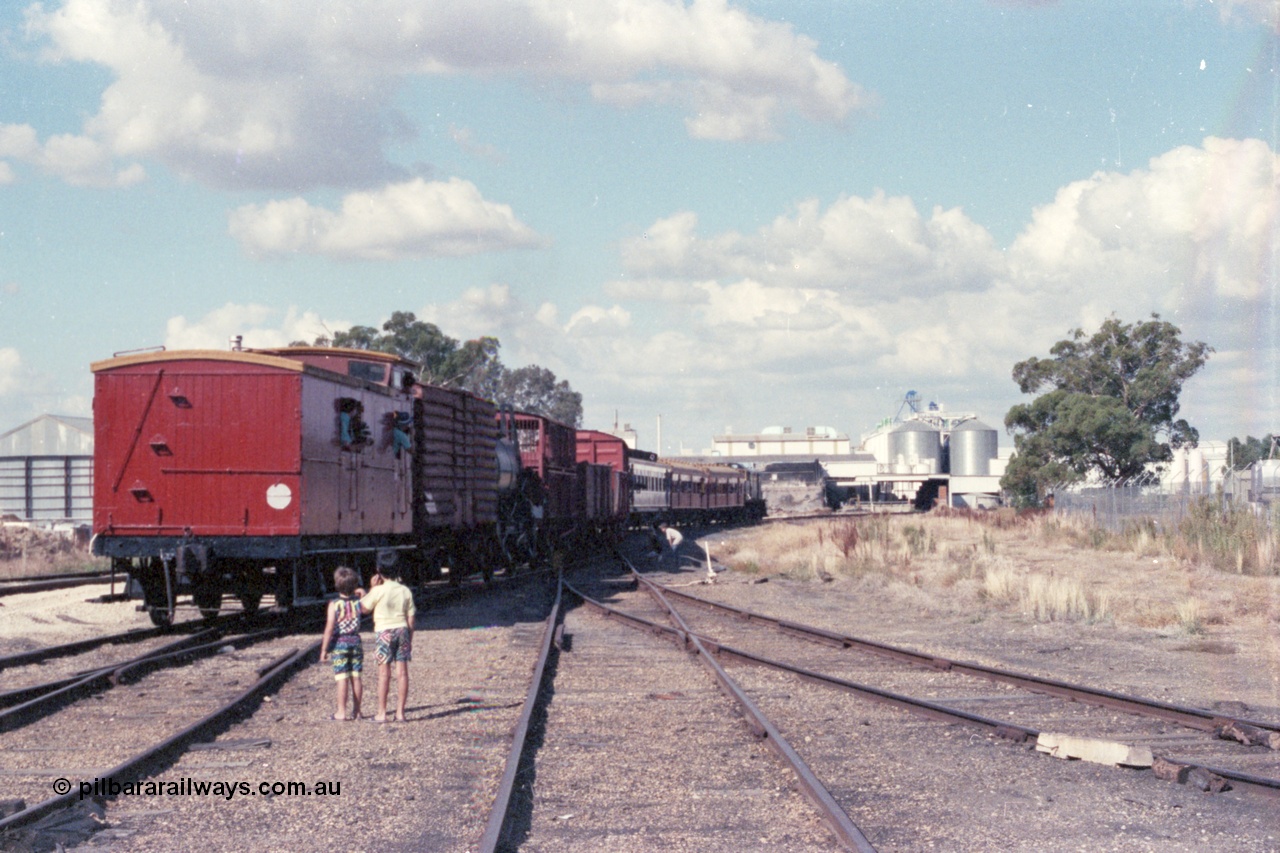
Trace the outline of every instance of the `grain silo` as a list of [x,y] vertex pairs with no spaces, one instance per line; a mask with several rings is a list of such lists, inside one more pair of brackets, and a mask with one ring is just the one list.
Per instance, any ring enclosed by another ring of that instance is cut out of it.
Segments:
[[939,473],[941,469],[941,434],[938,429],[922,421],[908,420],[894,428],[888,435],[888,457],[894,473],[922,473],[926,474]]
[[977,419],[962,422],[953,428],[950,434],[950,475],[955,476],[989,476],[991,472],[991,462],[998,457],[998,432]]

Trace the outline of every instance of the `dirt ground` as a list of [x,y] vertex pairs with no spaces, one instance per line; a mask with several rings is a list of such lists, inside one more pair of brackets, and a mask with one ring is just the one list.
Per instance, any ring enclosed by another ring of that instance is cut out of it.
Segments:
[[[89,637],[153,627],[147,613],[137,611],[136,601],[115,601],[104,603],[96,599],[112,594],[112,585],[108,582],[65,589],[0,597],[0,656],[71,642]],[[124,585],[118,579],[114,592],[121,593]],[[194,612],[183,617],[194,618]]]
[[703,536],[714,560],[733,568],[723,579],[786,580],[797,596],[820,594],[843,612],[841,628],[855,634],[928,647],[944,653],[1039,670],[1160,697],[1247,702],[1261,713],[1280,718],[1280,578],[1229,574],[1171,555],[1151,542],[1138,551],[1085,548],[1076,534],[1043,521],[1004,530],[966,519],[910,516],[863,525],[855,546],[843,532],[850,521],[798,521]]
[[[1249,717],[1280,721],[1280,579],[1225,574],[1152,549],[1147,553],[1089,548],[1052,530],[990,528],[960,519],[915,517],[890,520],[880,529],[864,526],[855,545],[839,535],[842,522],[799,522],[706,534],[688,530],[684,554],[688,570],[667,580],[696,594],[860,636],[940,654]],[[1172,792],[1124,777],[1142,795],[1111,804],[1118,813],[1142,809],[1132,803],[1176,801],[1167,811],[1126,817],[1114,837],[1091,836],[1088,846],[1029,839],[1017,849],[1193,850],[1206,830],[1214,850],[1280,849],[1280,820],[1268,804],[1257,806],[1255,798],[1223,799],[1175,785]],[[0,653],[148,624],[132,603],[102,604],[86,602],[107,589],[83,588],[0,598]],[[992,812],[1022,803],[993,781],[992,792],[970,791],[975,803],[991,809],[972,808],[973,838],[980,838]],[[313,673],[316,683],[303,710],[308,726],[330,711],[327,675]],[[730,567],[707,586],[701,583],[699,542],[709,548],[716,563]],[[480,666],[475,630],[452,631],[470,669]],[[1050,806],[1036,801],[1035,809],[1072,813],[1072,800],[1065,795]],[[1037,579],[1061,582],[1058,590],[1034,583]],[[1157,834],[1132,836],[1135,825]],[[278,740],[284,737],[264,720]]]

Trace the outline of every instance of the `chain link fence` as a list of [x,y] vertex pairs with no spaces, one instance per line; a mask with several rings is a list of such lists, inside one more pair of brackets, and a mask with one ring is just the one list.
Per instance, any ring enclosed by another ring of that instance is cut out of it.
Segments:
[[[1249,471],[1227,472],[1222,480],[1210,483],[1164,482],[1153,475],[1100,484],[1066,486],[1053,490],[1054,512],[1065,515],[1088,515],[1099,527],[1116,532],[1122,532],[1126,525],[1140,519],[1150,519],[1169,529],[1176,528],[1196,503],[1206,500],[1214,502],[1220,509],[1249,505]],[[1260,515],[1268,519],[1273,517],[1264,508]]]

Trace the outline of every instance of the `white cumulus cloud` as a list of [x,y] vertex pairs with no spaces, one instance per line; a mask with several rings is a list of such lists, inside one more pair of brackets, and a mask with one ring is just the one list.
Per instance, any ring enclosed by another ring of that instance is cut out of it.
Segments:
[[[887,398],[924,384],[997,423],[1011,404],[1022,400],[1009,376],[1013,363],[1047,351],[1074,328],[1094,329],[1111,314],[1131,323],[1156,312],[1182,328],[1184,340],[1204,340],[1218,351],[1187,389],[1184,412],[1194,423],[1231,424],[1246,416],[1254,426],[1280,414],[1272,379],[1280,368],[1275,252],[1280,243],[1280,158],[1261,140],[1207,139],[1201,145],[1175,148],[1128,172],[1100,172],[1061,188],[1053,200],[1035,209],[1024,231],[1005,250],[957,208],[920,215],[910,199],[880,195],[840,198],[825,208],[810,199],[752,232],[700,233],[695,212],[675,212],[619,245],[627,276],[604,287],[635,318],[656,313],[657,320],[633,322],[606,341],[590,341],[580,369],[622,358],[615,383],[593,378],[603,406],[618,406],[633,378],[648,388],[657,372],[689,405],[708,392],[699,377],[713,373],[728,387],[765,388],[767,398],[804,399],[803,391],[852,401],[875,392]],[[761,425],[772,417],[746,393],[721,401],[728,419]]]
[[[316,4],[299,0],[189,3],[184,0],[67,0],[54,9],[35,3],[27,11],[27,33],[41,44],[46,61],[88,63],[106,68],[112,78],[76,144],[97,146],[93,158],[150,158],[214,186],[268,188],[358,187],[403,180],[407,175],[387,158],[387,146],[414,134],[414,122],[395,105],[397,91],[418,76],[473,74],[539,82],[557,79],[583,86],[601,101],[623,105],[669,103],[685,112],[692,136],[721,139],[765,138],[777,135],[779,119],[791,113],[818,122],[841,123],[868,98],[835,64],[822,59],[812,38],[718,0],[673,3],[663,0],[393,0],[372,4]],[[84,181],[82,172],[61,173]]]
[[394,259],[468,255],[477,253],[539,246],[543,242],[530,228],[518,220],[508,205],[489,202],[472,183],[455,178],[441,183],[416,179],[369,192],[347,194],[337,212],[314,206],[300,198],[242,207],[231,213],[229,231],[251,255],[292,253],[317,254],[340,259]]
[[1280,210],[1280,159],[1260,140],[1229,140],[1210,137],[1200,147],[1182,146],[1152,159],[1146,168],[1126,173],[1102,172],[1062,188],[1052,202],[1036,209],[1031,222],[1009,250],[1013,278],[1027,291],[1039,294],[1047,314],[1059,316],[1066,305],[1082,306],[1094,318],[1122,307],[1116,294],[1124,293],[1124,303],[1186,316],[1194,322],[1213,323],[1214,333],[1233,334],[1233,323],[1246,322],[1260,310],[1271,313],[1266,303],[1271,289]]
[[197,349],[228,350],[234,337],[240,336],[245,347],[267,348],[285,346],[295,341],[312,341],[318,337],[330,335],[333,330],[347,328],[352,324],[344,321],[325,321],[312,311],[301,311],[292,306],[283,311],[259,304],[247,304],[228,303],[192,322],[182,315],[171,317],[167,323],[165,345],[166,349]]
[[868,198],[843,197],[823,210],[816,200],[804,200],[791,212],[748,236],[732,232],[703,237],[697,233],[697,215],[685,211],[657,221],[640,237],[624,241],[621,248],[623,263],[632,274],[665,279],[725,277],[750,278],[775,287],[817,287],[843,291],[869,301],[961,290],[983,290],[1004,271],[1004,262],[989,233],[959,210],[935,208],[928,219],[921,216],[910,199],[877,193]]
[[[118,169],[113,158],[101,142],[89,136],[68,134],[54,135],[41,144],[35,129],[29,125],[0,125],[0,158],[7,158],[32,165],[44,172],[59,177],[74,186],[97,187],[122,187],[138,183],[146,178],[144,167],[136,162]],[[11,181],[15,178],[11,166],[1,163],[6,169]]]
[[631,316],[629,312],[617,305],[607,308],[592,305],[583,307],[574,313],[565,324],[565,332],[578,337],[612,335],[628,328],[631,322]]
[[514,293],[509,285],[496,284],[482,288],[468,288],[452,301],[428,304],[416,313],[419,318],[436,324],[447,334],[458,339],[471,339],[486,336],[497,337],[502,345],[500,356],[505,365],[516,367],[533,362],[559,373],[563,372],[565,358],[573,358],[573,346],[568,344],[565,327],[554,304],[547,302],[532,304],[525,301]]

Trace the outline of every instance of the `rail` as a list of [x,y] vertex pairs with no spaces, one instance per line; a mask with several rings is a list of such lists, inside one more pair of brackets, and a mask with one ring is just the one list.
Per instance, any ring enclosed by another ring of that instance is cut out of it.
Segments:
[[[281,683],[312,656],[318,653],[321,641],[317,640],[307,646],[293,651],[257,671],[260,678],[230,701],[193,724],[100,775],[126,784],[144,778],[149,768],[194,743],[201,742],[232,721],[250,704],[258,700]],[[73,787],[68,793],[50,798],[0,820],[0,833],[29,824],[52,812],[70,805],[80,797],[80,792]]]
[[[1177,723],[1196,730],[1213,731],[1224,737],[1222,730],[1232,724],[1250,726],[1264,732],[1279,731],[1274,723],[1223,718],[1201,709],[1189,708],[975,664],[964,663],[870,641],[861,640],[703,599],[662,586],[663,592],[718,610],[726,611],[745,620],[775,625],[787,634],[863,649],[901,661],[934,669],[988,678],[1071,701],[1090,704]],[[812,671],[731,647],[693,634],[716,655],[791,673],[805,680],[848,691],[934,719],[984,727],[996,736],[1017,742],[1038,738],[1041,732],[1036,729],[974,714],[932,702]],[[1213,765],[1197,764],[1165,758],[1171,765],[1191,771],[1200,770],[1240,787],[1274,796],[1280,796],[1280,780]],[[641,576],[641,582],[661,586]]]
[[508,815],[516,778],[527,743],[529,728],[542,690],[553,645],[563,613],[562,608],[564,584],[562,577],[558,577],[554,604],[545,623],[538,656],[534,666],[529,688],[522,711],[514,731],[513,740],[486,827],[479,848],[482,853],[494,853],[505,840]]
[[[685,648],[692,648],[723,689],[742,711],[753,734],[765,740],[795,774],[801,789],[834,833],[843,847],[863,853],[874,853],[875,848],[830,793],[803,759],[755,703],[727,673],[705,646],[701,638],[691,630],[680,615],[665,598],[661,589],[638,572],[632,564],[623,557],[623,561],[633,575],[664,608],[678,627],[673,633]],[[591,602],[598,609],[613,610],[599,602]],[[591,599],[574,590],[585,602]],[[653,624],[632,617],[632,621]]]
[[974,676],[1069,700],[1139,715],[1158,718],[1200,731],[1215,731],[1233,723],[1280,733],[1280,723],[1241,717],[1228,717],[1203,709],[1139,697],[990,666],[927,654],[901,647],[805,625],[704,599],[682,591],[664,587],[665,592],[706,608],[728,612],[748,621],[774,625],[784,632],[807,639],[845,648],[852,648],[926,668]]

